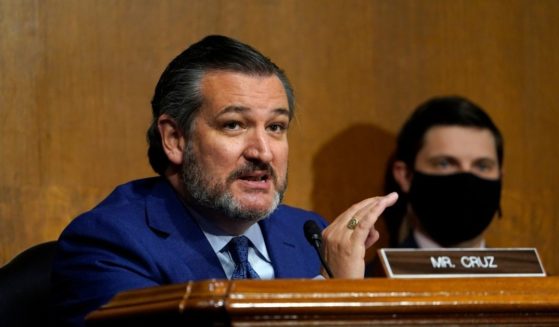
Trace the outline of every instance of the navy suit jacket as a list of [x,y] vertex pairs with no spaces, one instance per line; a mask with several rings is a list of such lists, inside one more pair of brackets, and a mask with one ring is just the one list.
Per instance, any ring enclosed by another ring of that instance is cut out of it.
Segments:
[[[95,208],[73,220],[60,236],[58,250],[53,267],[53,318],[57,325],[82,326],[85,315],[105,303],[119,291],[204,279],[227,279],[222,266],[202,231],[188,212],[169,183],[160,176],[131,182],[120,186]],[[323,228],[327,223],[315,213],[287,206],[281,204],[270,217],[259,222],[274,270],[276,278],[312,278],[320,274],[320,262],[315,251],[304,237],[303,226],[306,220],[313,219]]]

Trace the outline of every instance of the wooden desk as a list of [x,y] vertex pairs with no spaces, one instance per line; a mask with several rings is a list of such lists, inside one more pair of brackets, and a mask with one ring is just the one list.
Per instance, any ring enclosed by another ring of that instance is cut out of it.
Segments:
[[201,325],[224,326],[353,326],[367,325],[384,326],[404,325],[445,326],[477,326],[481,325],[502,326],[559,326],[559,277],[543,277],[539,278],[483,278],[461,279],[391,279],[377,278],[361,280],[299,280],[239,281],[215,280],[186,283],[120,293],[109,303],[88,316],[88,324],[92,326],[105,326],[129,324],[145,326],[197,326]]

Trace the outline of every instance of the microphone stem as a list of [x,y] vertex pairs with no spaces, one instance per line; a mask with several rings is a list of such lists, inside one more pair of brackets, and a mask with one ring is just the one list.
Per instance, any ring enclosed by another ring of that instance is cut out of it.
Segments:
[[332,273],[323,256],[321,253],[320,248],[320,243],[317,239],[315,242],[315,250],[316,250],[320,260],[329,277],[330,278],[334,278]]

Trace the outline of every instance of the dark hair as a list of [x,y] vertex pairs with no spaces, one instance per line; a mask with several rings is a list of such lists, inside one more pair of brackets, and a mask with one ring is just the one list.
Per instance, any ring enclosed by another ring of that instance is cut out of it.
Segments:
[[279,78],[285,90],[288,100],[290,119],[294,116],[294,95],[293,90],[284,72],[268,58],[250,46],[228,37],[217,35],[211,35],[190,46],[170,62],[158,81],[151,104],[152,108],[153,120],[147,132],[148,150],[149,161],[154,171],[162,176],[169,164],[168,159],[163,150],[157,120],[162,114],[166,114],[176,121],[180,128],[188,135],[193,121],[204,100],[200,88],[201,80],[207,72],[218,70],[243,73],[248,75],[267,76],[274,75]]
[[384,215],[390,238],[391,247],[398,243],[398,235],[400,226],[407,209],[407,198],[394,178],[392,168],[395,161],[403,161],[409,169],[413,170],[417,154],[424,144],[424,136],[430,128],[437,126],[458,126],[488,129],[494,137],[499,167],[503,164],[504,143],[501,133],[488,115],[477,105],[464,97],[456,96],[445,96],[430,99],[419,106],[405,123],[398,134],[396,150],[389,160],[386,167],[384,188],[386,193],[397,191],[400,196],[396,204],[386,210]]

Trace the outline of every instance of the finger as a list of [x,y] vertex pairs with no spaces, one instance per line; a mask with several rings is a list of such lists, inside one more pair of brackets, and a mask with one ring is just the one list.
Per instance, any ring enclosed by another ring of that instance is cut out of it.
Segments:
[[[392,205],[398,200],[398,195],[395,191],[387,195],[379,197],[371,198],[372,201],[368,202],[365,206],[361,207],[358,211],[354,213],[351,217],[357,219],[362,226],[367,228],[371,226],[382,213],[386,208]],[[351,219],[349,217],[348,221]]]
[[[397,193],[393,192],[385,196],[375,197],[366,199],[352,206],[332,222],[322,233],[323,239],[328,239],[336,243],[349,242],[354,243],[350,238],[355,238],[361,242],[360,246],[363,246],[366,238],[377,219],[387,205],[393,204],[397,199]],[[354,229],[348,228],[348,223],[353,218],[359,221]],[[355,229],[365,229],[357,237],[353,236]],[[372,214],[369,213],[373,210]]]
[[357,225],[351,236],[352,241],[362,244],[366,244],[370,242],[374,235],[370,235],[378,232],[373,228],[378,218],[387,207],[394,204],[399,196],[394,192],[382,197],[378,197],[376,201],[361,209],[352,217],[354,217],[359,220]]
[[379,240],[380,236],[379,232],[375,229],[373,229],[369,234],[365,242],[365,248],[367,249],[370,247]]
[[348,221],[353,217],[360,217],[360,213],[367,212],[371,207],[380,203],[385,208],[390,206],[394,204],[398,199],[398,193],[393,192],[383,196],[378,196],[366,199],[360,202],[355,204],[349,208],[346,212],[349,216]]

